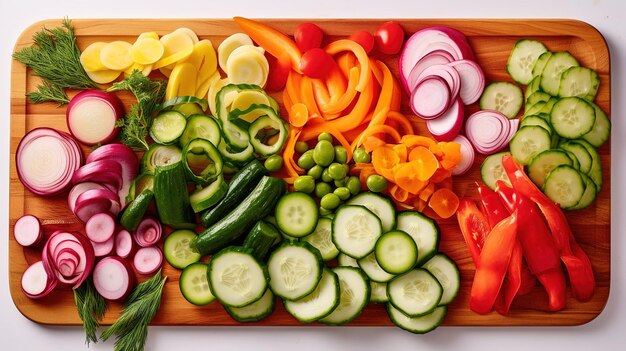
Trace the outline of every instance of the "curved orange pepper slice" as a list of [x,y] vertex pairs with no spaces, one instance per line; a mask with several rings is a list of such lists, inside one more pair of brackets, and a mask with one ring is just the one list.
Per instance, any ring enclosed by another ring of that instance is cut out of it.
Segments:
[[372,151],[372,164],[374,168],[378,174],[383,176],[388,180],[393,182],[395,178],[393,172],[393,167],[400,163],[400,158],[392,148],[392,147],[385,145],[378,147]]
[[409,148],[413,148],[418,146],[422,146],[428,148],[432,145],[436,145],[436,141],[433,139],[425,136],[415,135],[403,135],[401,139],[401,142]]
[[424,147],[419,146],[410,151],[409,156],[408,155],[409,162],[415,162],[415,172],[417,179],[424,182],[430,179],[435,173],[439,167],[439,163],[433,153]]
[[351,67],[349,74],[348,86],[343,94],[337,99],[321,106],[321,111],[325,114],[338,114],[347,109],[350,104],[354,99],[356,97],[357,93],[356,87],[359,76],[359,69],[356,67]]
[[404,190],[414,195],[418,194],[429,182],[418,179],[419,165],[417,161],[410,161],[412,162],[400,163],[394,170],[395,183]]
[[454,215],[459,205],[459,199],[457,195],[452,191],[446,188],[441,188],[433,193],[429,200],[429,207],[433,209],[437,215],[438,215],[442,218],[448,218]]
[[413,126],[406,116],[397,111],[396,111],[391,108],[387,115],[387,118],[397,122],[402,128],[404,133],[402,134],[409,136],[414,134],[414,131]]
[[309,117],[321,116],[321,114],[315,99],[312,82],[311,78],[306,76],[302,76],[300,80],[300,87],[301,99],[304,104],[308,109]]
[[397,185],[393,185],[389,190],[390,195],[397,201],[402,203],[407,201],[409,197],[409,193],[404,189],[401,187]]
[[304,173],[304,170],[298,166],[296,162],[293,158],[295,153],[295,145],[301,132],[301,128],[295,128],[290,131],[288,139],[285,148],[283,152],[283,156],[285,168],[287,172],[290,177],[298,177],[300,173]]
[[349,75],[350,69],[356,66],[357,59],[356,58],[354,54],[350,52],[346,52],[340,55],[339,55],[336,61],[344,76],[348,77]]
[[461,152],[461,148],[460,144],[453,142],[446,142],[444,143],[439,143],[443,152],[443,157],[441,161],[441,165],[444,169],[449,170],[453,169],[460,162],[462,157]]
[[400,162],[407,162],[408,156],[408,148],[403,144],[397,144],[392,146],[393,150],[397,153],[400,159]]
[[334,55],[343,51],[348,51],[353,52],[359,62],[361,71],[359,81],[356,88],[357,92],[363,92],[368,84],[369,85],[371,78],[371,72],[369,58],[362,46],[351,40],[347,39],[339,39],[327,45],[325,51],[331,55]]

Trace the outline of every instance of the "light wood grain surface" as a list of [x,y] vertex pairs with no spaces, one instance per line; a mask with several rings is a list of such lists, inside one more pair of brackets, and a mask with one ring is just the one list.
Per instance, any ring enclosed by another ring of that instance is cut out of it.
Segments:
[[[590,257],[597,282],[597,289],[592,300],[585,303],[577,302],[568,291],[567,309],[556,313],[545,312],[546,298],[540,286],[528,295],[515,299],[510,316],[503,317],[495,313],[483,316],[475,314],[468,309],[469,293],[474,267],[460,232],[454,220],[439,221],[442,237],[440,249],[454,259],[461,271],[462,285],[459,295],[450,308],[444,325],[578,325],[590,321],[602,311],[608,298],[610,283],[610,202],[610,142],[599,148],[604,174],[604,186],[594,205],[587,209],[567,213],[568,219],[578,241]],[[399,21],[408,33],[430,26],[443,25],[455,28],[466,34],[488,81],[510,80],[505,71],[506,60],[515,42],[521,38],[533,38],[543,41],[551,51],[569,50],[582,65],[592,68],[600,75],[601,83],[596,103],[610,115],[610,64],[608,48],[601,34],[587,23],[571,20],[476,20],[417,19]],[[9,229],[10,234],[16,220],[24,214],[31,213],[42,219],[46,234],[58,228],[66,230],[83,230],[69,209],[64,195],[52,198],[38,197],[26,190],[18,180],[15,165],[15,151],[22,136],[31,129],[44,126],[67,130],[64,108],[58,108],[53,104],[34,105],[26,102],[24,93],[33,89],[39,81],[20,64],[13,61],[11,83],[11,131]],[[218,20],[189,19],[181,20],[127,19],[123,20],[73,20],[81,49],[95,41],[125,40],[131,42],[142,32],[153,31],[163,35],[179,27],[190,27],[202,38],[210,39],[216,47],[226,36],[240,30],[230,19]],[[31,300],[22,293],[20,286],[21,275],[28,265],[40,259],[40,248],[30,249],[21,248],[9,234],[9,284],[14,303],[24,316],[38,323],[60,325],[75,325],[80,323],[70,288],[58,289],[42,300]],[[179,272],[164,262],[164,274],[169,277],[164,289],[162,305],[152,324],[157,325],[237,325],[217,302],[203,307],[193,306],[185,301],[178,288]],[[315,20],[331,39],[348,36],[358,30],[373,30],[385,20],[324,20]],[[473,181],[480,180],[479,169],[482,158],[478,157],[473,168],[466,175],[455,179],[455,190],[459,195],[477,197]],[[350,325],[391,325],[383,306],[372,304]],[[258,325],[300,325],[278,302],[276,311]],[[59,25],[60,20],[49,20],[31,25],[17,41],[16,49],[32,44],[31,35],[43,26],[52,27]],[[301,19],[270,19],[264,20],[285,33],[292,33]],[[105,317],[105,324],[112,323],[119,314],[120,304],[111,304],[111,308]],[[397,66],[395,57],[380,57],[396,74]],[[424,124],[416,121],[416,130],[427,135]],[[131,94],[123,94],[122,99],[127,105],[133,102]],[[476,110],[477,106],[470,106],[465,109],[468,114]],[[404,100],[402,110],[408,114],[410,110]]]

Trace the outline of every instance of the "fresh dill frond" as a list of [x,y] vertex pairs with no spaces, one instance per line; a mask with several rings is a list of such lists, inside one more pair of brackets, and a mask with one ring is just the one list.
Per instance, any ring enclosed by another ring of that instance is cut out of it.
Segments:
[[34,103],[39,103],[51,101],[52,102],[56,102],[60,105],[63,105],[69,103],[69,99],[63,88],[50,82],[44,79],[41,85],[37,86],[36,91],[31,92],[26,94],[29,100]]
[[122,81],[114,83],[107,91],[111,92],[123,90],[131,91],[135,96],[137,100],[136,104],[131,105],[130,110],[123,119],[118,120],[116,126],[121,128],[121,132],[119,138],[121,142],[135,149],[141,149],[148,150],[148,145],[147,138],[149,129],[152,122],[152,116],[158,109],[165,95],[166,85],[166,81],[160,80],[152,80],[144,75],[139,70],[134,70],[131,75]]
[[99,322],[102,318],[108,307],[106,300],[97,292],[90,278],[88,279],[78,288],[74,290],[74,296],[79,316],[83,322],[83,326],[86,336],[86,342],[88,346],[92,342],[96,343],[98,340],[96,333],[99,326]]
[[116,322],[107,329],[101,335],[101,340],[105,341],[114,335],[116,336],[115,345],[115,351],[139,351],[143,350],[147,338],[148,326],[156,314],[160,306],[162,293],[167,277],[161,277],[160,269],[152,278],[138,285],[127,299],[124,305],[122,312]]

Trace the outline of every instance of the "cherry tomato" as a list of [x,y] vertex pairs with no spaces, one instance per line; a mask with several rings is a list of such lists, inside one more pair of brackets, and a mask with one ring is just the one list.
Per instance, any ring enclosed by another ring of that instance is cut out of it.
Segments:
[[331,55],[330,55],[320,48],[314,48],[305,52],[302,57],[300,63],[300,69],[304,75],[314,79],[323,78],[329,73],[335,63]]
[[265,87],[266,91],[280,91],[285,87],[288,76],[291,69],[291,60],[288,54],[284,54],[281,58],[277,58],[270,54],[266,50],[265,55],[269,65],[269,71],[267,81]]
[[375,40],[376,46],[380,52],[391,55],[396,54],[400,51],[404,40],[404,31],[398,23],[393,21],[389,21],[382,24],[376,31],[375,36]]
[[351,35],[349,39],[357,43],[362,46],[365,51],[365,52],[369,54],[372,50],[374,46],[375,41],[374,37],[370,32],[364,31],[358,31]]
[[297,45],[301,52],[305,53],[311,49],[321,47],[322,42],[324,34],[320,27],[313,23],[302,23],[295,29],[294,34],[294,38]]

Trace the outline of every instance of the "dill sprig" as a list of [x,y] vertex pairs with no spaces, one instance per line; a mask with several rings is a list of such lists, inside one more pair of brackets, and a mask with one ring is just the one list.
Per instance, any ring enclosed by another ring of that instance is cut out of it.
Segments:
[[123,90],[129,90],[134,94],[137,100],[136,104],[131,105],[130,109],[125,118],[118,120],[117,126],[122,128],[119,138],[121,142],[135,149],[148,149],[148,145],[147,138],[149,129],[152,122],[152,116],[159,108],[160,104],[164,98],[166,87],[166,81],[160,80],[152,80],[144,75],[139,70],[134,70],[131,75],[122,81],[114,83],[107,91],[111,92]]
[[117,321],[101,334],[101,339],[105,341],[114,335],[116,336],[115,345],[115,350],[126,351],[139,351],[143,350],[147,338],[148,326],[150,322],[156,314],[160,306],[163,287],[168,277],[161,277],[160,269],[153,277],[143,283],[138,285],[127,299],[122,312]]
[[80,61],[80,51],[77,45],[74,30],[69,19],[64,19],[61,27],[51,29],[43,28],[33,35],[33,45],[22,49],[13,54],[13,58],[32,69],[33,74],[42,78],[43,84],[38,87],[36,92],[28,95],[32,102],[37,103],[48,101],[63,103],[67,99],[67,95],[58,93],[66,88],[82,89],[99,87],[88,76]]
[[78,288],[74,290],[74,296],[79,315],[82,321],[86,336],[86,342],[88,346],[92,342],[96,343],[98,340],[96,333],[99,326],[99,322],[102,318],[108,307],[106,300],[97,292],[90,278],[88,279]]

